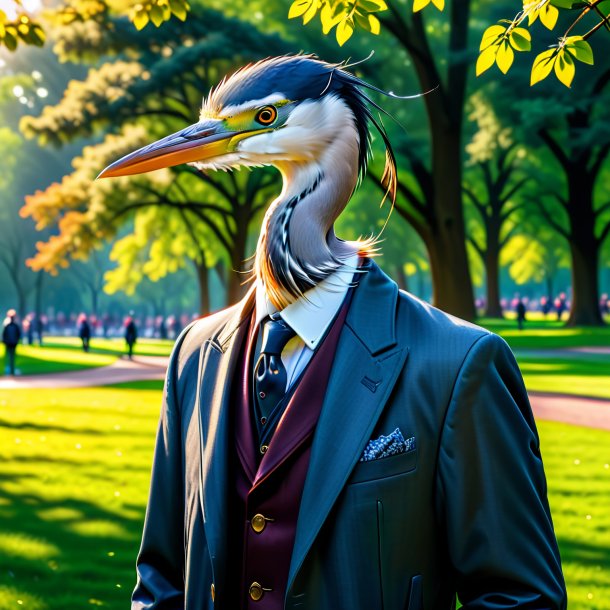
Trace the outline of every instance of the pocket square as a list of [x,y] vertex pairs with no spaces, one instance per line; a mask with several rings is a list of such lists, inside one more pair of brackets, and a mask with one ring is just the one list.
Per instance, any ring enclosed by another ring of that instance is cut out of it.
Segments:
[[403,453],[415,448],[415,437],[411,437],[405,440],[403,435],[398,427],[392,433],[387,436],[383,435],[376,439],[368,442],[359,461],[362,462],[371,461]]

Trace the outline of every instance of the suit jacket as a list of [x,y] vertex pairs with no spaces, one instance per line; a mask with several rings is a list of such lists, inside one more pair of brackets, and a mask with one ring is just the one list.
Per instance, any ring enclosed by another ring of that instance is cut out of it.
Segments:
[[[456,592],[465,609],[565,609],[566,593],[548,504],[538,436],[522,379],[510,349],[500,337],[446,314],[402,291],[370,261],[367,273],[361,276],[341,333],[325,399],[313,441],[310,462],[301,503],[285,601],[286,610],[448,610],[454,608]],[[239,585],[239,574],[227,574],[228,478],[230,384],[254,299],[251,292],[240,304],[195,323],[183,332],[175,345],[167,376],[142,543],[137,562],[138,581],[133,596],[132,610],[236,610],[222,605],[228,590]],[[358,461],[368,441],[398,429],[416,441],[409,452],[362,463]]]

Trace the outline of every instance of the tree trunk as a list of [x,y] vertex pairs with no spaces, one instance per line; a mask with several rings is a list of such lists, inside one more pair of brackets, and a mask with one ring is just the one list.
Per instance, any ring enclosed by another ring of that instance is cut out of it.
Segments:
[[98,308],[99,292],[95,287],[91,286],[90,285],[91,305],[91,311],[92,315],[97,316]]
[[40,318],[42,311],[42,302],[43,288],[44,272],[39,270],[36,277],[35,288],[35,313],[37,318]]
[[547,272],[545,280],[547,292],[547,297],[552,300],[553,299],[554,291],[554,278],[552,274]]
[[204,262],[195,263],[199,292],[199,311],[201,315],[207,315],[210,311],[209,284],[209,270]]
[[570,247],[572,259],[572,300],[568,326],[600,326],[604,325],[599,306],[599,244],[595,234],[596,217],[593,206],[593,190],[596,177],[591,174],[578,164],[574,164],[571,171],[568,175],[568,184],[569,204],[567,208],[570,219]]
[[589,239],[586,243],[571,242],[570,246],[572,258],[572,299],[570,315],[566,326],[600,326],[604,325],[599,306],[599,288],[598,284],[599,254],[597,245],[594,240]]
[[485,316],[493,318],[503,318],[503,314],[500,302],[499,267],[499,253],[498,242],[490,240],[488,234],[488,241],[485,259],[486,283],[486,292],[487,298]]

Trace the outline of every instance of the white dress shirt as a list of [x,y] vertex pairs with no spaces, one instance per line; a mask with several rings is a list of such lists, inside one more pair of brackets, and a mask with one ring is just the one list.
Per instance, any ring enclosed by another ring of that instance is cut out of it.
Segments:
[[[358,266],[359,258],[355,253],[337,271],[307,292],[296,301],[279,312],[280,317],[296,332],[296,336],[287,343],[281,355],[287,374],[287,391],[297,379],[298,379],[313,355],[318,344],[324,337],[339,310],[352,283],[354,274]],[[261,282],[256,283],[256,319],[257,329],[262,319],[278,311],[269,301]],[[260,345],[260,332],[258,341]]]

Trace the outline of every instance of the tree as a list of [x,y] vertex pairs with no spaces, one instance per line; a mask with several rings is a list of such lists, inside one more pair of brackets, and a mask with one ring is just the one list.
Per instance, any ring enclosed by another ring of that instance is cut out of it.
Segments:
[[[238,299],[243,290],[242,283],[249,227],[268,200],[271,188],[277,185],[277,174],[266,171],[239,175],[206,175],[185,165],[152,175],[94,183],[93,179],[105,165],[141,145],[196,121],[201,99],[234,57],[284,49],[278,37],[261,35],[236,20],[226,19],[216,12],[195,10],[186,25],[172,30],[170,23],[148,36],[130,30],[124,38],[125,19],[110,18],[103,31],[103,42],[93,47],[87,38],[71,38],[65,28],[58,46],[65,57],[98,55],[113,52],[118,54],[116,61],[91,69],[85,81],[72,81],[58,105],[47,107],[39,117],[22,120],[23,131],[44,142],[61,143],[82,136],[91,136],[101,129],[124,126],[120,136],[108,135],[102,143],[86,148],[81,157],[75,160],[75,172],[28,200],[22,214],[35,218],[42,227],[59,220],[59,233],[40,246],[34,263],[37,267],[51,269],[67,264],[67,256],[84,256],[102,240],[112,238],[124,222],[136,211],[155,206],[171,210],[189,235],[192,244],[187,250],[196,258],[199,280],[206,283],[207,265],[215,258],[206,253],[218,246],[224,250],[231,270],[228,292],[230,303]],[[122,59],[127,53],[140,61]],[[206,287],[201,293],[204,308]]]
[[608,127],[610,100],[610,63],[606,62],[605,68],[597,78],[582,86],[579,98],[562,98],[549,94],[548,98],[525,101],[520,104],[524,125],[534,131],[553,159],[552,165],[539,161],[532,168],[540,183],[540,175],[546,172],[553,174],[545,183],[554,183],[557,187],[545,189],[530,198],[546,223],[566,239],[571,248],[573,301],[568,325],[599,325],[603,323],[599,310],[599,273],[600,251],[610,232],[610,219],[606,213],[610,208],[610,202],[596,193],[596,188],[610,152],[610,131]]
[[465,179],[464,190],[479,219],[476,225],[481,227],[483,231],[478,231],[470,225],[469,240],[485,267],[487,297],[485,315],[489,317],[502,317],[502,308],[500,302],[500,256],[503,249],[514,235],[518,225],[514,219],[515,212],[523,208],[524,203],[515,200],[516,195],[521,191],[527,182],[527,178],[520,174],[520,162],[527,152],[515,142],[510,128],[503,127],[487,101],[479,94],[475,94],[471,102],[472,111],[468,118],[478,124],[478,130],[466,149],[470,156],[470,170]]

